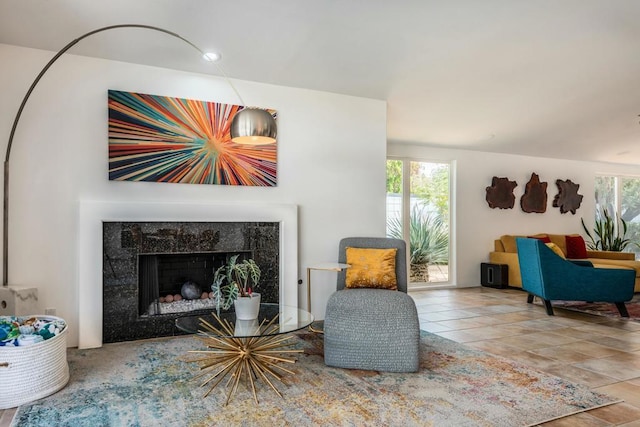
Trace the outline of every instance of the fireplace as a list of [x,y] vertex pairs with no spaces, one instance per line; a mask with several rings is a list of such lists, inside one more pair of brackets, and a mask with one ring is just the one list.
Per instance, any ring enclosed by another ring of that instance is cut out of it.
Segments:
[[[78,348],[90,348],[102,346],[103,340],[103,313],[107,314],[111,309],[118,310],[117,304],[103,299],[103,288],[107,286],[102,275],[111,269],[110,263],[113,259],[107,260],[103,253],[103,225],[111,222],[136,223],[150,223],[191,222],[200,224],[211,222],[223,223],[238,222],[270,223],[278,230],[274,239],[278,254],[278,262],[269,264],[265,269],[273,271],[273,294],[270,298],[281,305],[298,307],[298,241],[297,205],[250,203],[229,203],[225,204],[201,203],[119,202],[81,201],[79,214],[78,273]],[[130,258],[129,265],[137,265],[137,256],[143,254],[173,252],[172,243],[187,239],[189,245],[185,253],[236,252],[238,248],[229,250],[219,242],[213,246],[197,246],[204,241],[211,241],[209,231],[206,238],[200,239],[178,234],[152,250],[148,245],[157,240],[152,231],[143,238],[130,231],[124,234],[126,244],[139,239],[143,246],[134,259]],[[121,287],[112,274],[110,280],[116,281],[113,288],[108,291],[117,295],[120,290],[125,300],[133,302],[126,321],[121,318],[120,323],[127,324],[130,329],[138,326],[145,328],[131,317],[140,317],[138,299],[129,299],[127,294],[138,293],[137,281],[133,280],[134,288]],[[251,252],[256,250],[249,245],[242,250]],[[148,317],[160,319],[165,315]],[[127,276],[121,273],[120,278]]]
[[270,222],[103,222],[103,342],[107,343],[172,335],[176,334],[175,319],[186,314],[206,313],[215,309],[211,286],[214,271],[228,261],[229,257],[237,255],[241,258],[253,258],[260,268],[262,273],[259,288],[263,302],[278,303],[279,228],[278,223]]

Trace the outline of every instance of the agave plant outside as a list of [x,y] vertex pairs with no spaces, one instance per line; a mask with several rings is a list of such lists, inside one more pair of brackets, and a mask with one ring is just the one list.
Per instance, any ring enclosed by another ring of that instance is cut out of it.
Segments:
[[[410,262],[412,270],[422,268],[419,266],[426,266],[432,264],[447,264],[449,259],[449,234],[448,227],[440,214],[433,212],[427,212],[425,206],[415,205],[412,209],[409,226],[409,244]],[[392,218],[388,220],[388,233],[389,237],[403,239],[402,228],[402,221],[398,218]],[[427,281],[429,275],[425,273]]]

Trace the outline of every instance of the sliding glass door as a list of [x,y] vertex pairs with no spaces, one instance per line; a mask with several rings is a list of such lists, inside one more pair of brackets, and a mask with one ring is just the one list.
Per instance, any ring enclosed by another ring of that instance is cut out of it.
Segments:
[[410,256],[410,286],[416,286],[447,282],[449,281],[450,233],[450,164],[446,163],[430,162],[407,159],[388,159],[387,164],[387,236],[406,240]]

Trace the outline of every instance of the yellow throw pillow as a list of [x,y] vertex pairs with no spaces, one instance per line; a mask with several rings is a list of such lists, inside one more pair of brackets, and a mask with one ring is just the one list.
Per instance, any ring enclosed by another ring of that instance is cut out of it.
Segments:
[[386,249],[362,248],[346,247],[346,261],[351,267],[346,270],[346,288],[376,288],[397,290],[397,285],[395,269],[396,248]]
[[546,243],[547,248],[548,247],[555,253],[559,256],[564,259],[566,259],[566,257],[562,250],[559,246],[554,243]]

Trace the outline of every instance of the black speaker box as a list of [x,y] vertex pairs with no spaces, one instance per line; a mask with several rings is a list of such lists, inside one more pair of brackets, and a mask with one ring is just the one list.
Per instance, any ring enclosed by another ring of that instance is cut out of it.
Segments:
[[508,285],[508,265],[502,264],[481,263],[481,282],[482,286],[490,287],[495,288],[506,288]]

